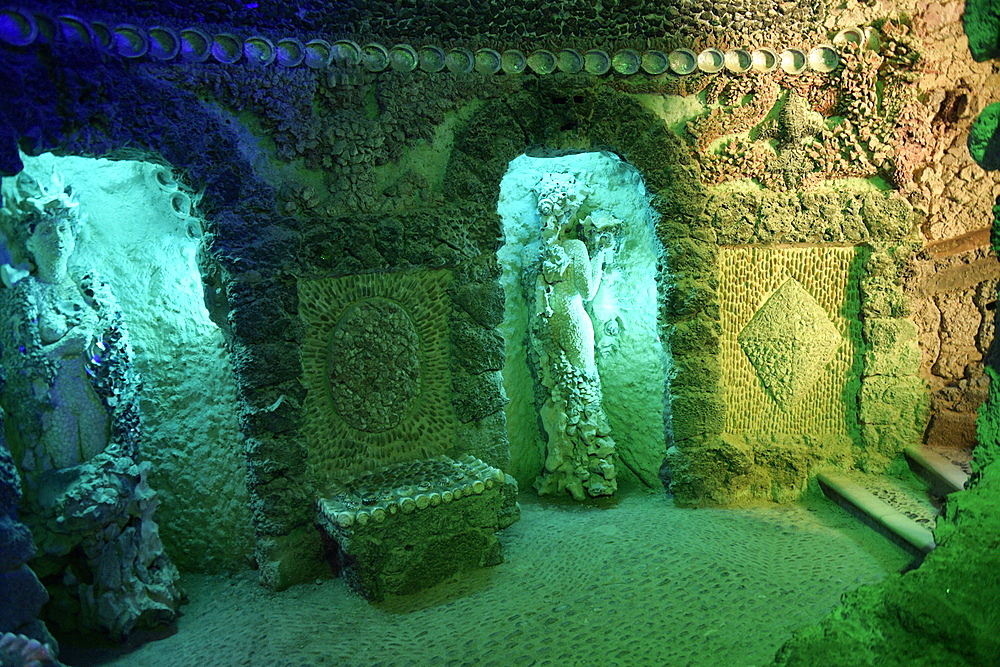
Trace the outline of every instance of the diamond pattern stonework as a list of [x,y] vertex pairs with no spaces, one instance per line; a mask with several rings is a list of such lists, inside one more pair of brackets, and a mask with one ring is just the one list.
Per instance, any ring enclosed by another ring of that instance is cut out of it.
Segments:
[[738,335],[738,341],[768,393],[782,409],[790,409],[813,386],[845,340],[831,321],[825,310],[798,281],[789,277],[761,307]]

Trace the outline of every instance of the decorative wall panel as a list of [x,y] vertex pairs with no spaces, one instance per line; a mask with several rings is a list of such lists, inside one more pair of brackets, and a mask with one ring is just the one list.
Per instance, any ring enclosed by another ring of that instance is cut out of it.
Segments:
[[323,484],[384,465],[442,454],[452,446],[457,422],[451,402],[451,375],[449,365],[449,316],[452,303],[447,291],[451,275],[446,271],[364,274],[299,282],[300,315],[306,326],[302,355],[303,383],[306,389],[304,433],[308,444],[310,469],[318,483]]
[[722,247],[721,262],[722,375],[728,404],[726,432],[744,434],[847,434],[856,429],[856,389],[850,378],[858,375],[857,358],[860,339],[858,277],[861,262],[855,247],[750,247]]

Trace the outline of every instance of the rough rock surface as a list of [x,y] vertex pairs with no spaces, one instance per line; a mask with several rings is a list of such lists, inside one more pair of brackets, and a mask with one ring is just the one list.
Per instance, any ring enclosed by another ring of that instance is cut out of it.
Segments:
[[17,512],[21,497],[21,487],[20,478],[3,435],[4,415],[0,411],[0,597],[5,601],[0,610],[0,633],[24,634],[49,646],[55,655],[58,646],[45,625],[39,618],[42,606],[49,600],[48,594],[27,562],[36,552],[28,526],[19,521]]

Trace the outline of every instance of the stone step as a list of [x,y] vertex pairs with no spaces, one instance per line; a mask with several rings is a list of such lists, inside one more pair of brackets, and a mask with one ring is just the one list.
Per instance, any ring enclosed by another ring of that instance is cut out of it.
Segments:
[[[872,491],[849,474],[837,472],[824,472],[817,476],[820,486],[829,498],[860,518],[880,532],[921,557],[936,547],[930,527],[919,522],[914,517],[920,518],[923,523],[928,523],[927,512],[909,511],[910,516],[898,507],[904,505],[912,506],[925,506],[926,502],[913,497],[913,491],[892,485],[886,478],[880,478],[876,484],[874,477],[857,476],[869,486],[878,486]],[[875,494],[893,496],[895,507]]]
[[912,471],[931,484],[931,493],[942,497],[950,493],[964,489],[965,484],[968,480],[969,476],[962,464],[962,456],[954,456],[949,458],[936,451],[926,447],[911,446],[905,449],[904,453]]

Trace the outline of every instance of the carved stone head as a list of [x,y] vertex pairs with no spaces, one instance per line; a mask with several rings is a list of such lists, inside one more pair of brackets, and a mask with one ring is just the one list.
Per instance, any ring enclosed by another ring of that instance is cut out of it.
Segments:
[[45,282],[57,284],[63,282],[67,276],[67,266],[69,258],[76,249],[76,230],[78,222],[72,212],[68,210],[42,214],[34,223],[26,247],[33,257],[39,279]]

